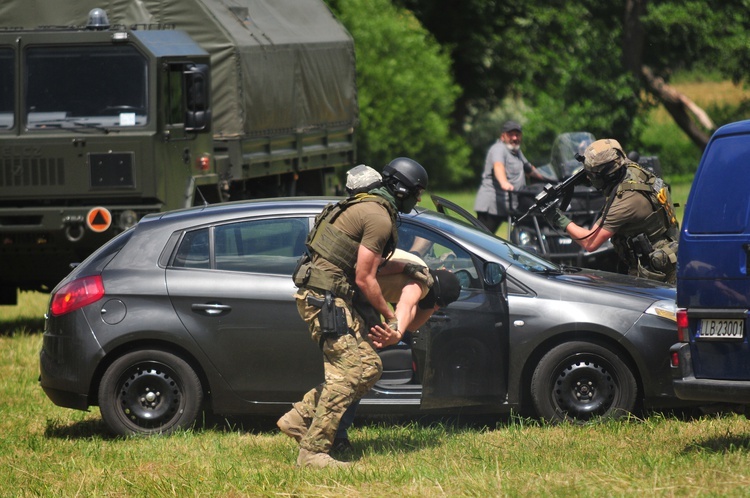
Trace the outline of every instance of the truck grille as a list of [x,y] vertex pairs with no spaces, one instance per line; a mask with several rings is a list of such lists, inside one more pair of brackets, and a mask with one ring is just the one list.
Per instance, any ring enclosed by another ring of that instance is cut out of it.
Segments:
[[64,162],[62,158],[6,158],[0,160],[0,187],[28,187],[61,186],[65,184],[64,167]]

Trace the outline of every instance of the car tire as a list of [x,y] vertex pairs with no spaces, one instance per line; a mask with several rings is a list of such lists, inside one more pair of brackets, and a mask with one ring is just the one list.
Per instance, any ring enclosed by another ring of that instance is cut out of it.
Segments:
[[531,398],[538,417],[553,423],[565,421],[584,423],[599,417],[617,418],[633,411],[637,400],[637,383],[629,366],[610,350],[600,345],[588,342],[575,341],[558,345],[543,356],[533,373],[531,384]]
[[98,396],[102,418],[112,432],[118,435],[140,435],[167,434],[179,429],[192,427],[201,411],[203,402],[203,390],[199,377],[191,366],[183,359],[173,354],[158,350],[139,350],[128,353],[117,359],[108,367],[103,376],[99,387]]

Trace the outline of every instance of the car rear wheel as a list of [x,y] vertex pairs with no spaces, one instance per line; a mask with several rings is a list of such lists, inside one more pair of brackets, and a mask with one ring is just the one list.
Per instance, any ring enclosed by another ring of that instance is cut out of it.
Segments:
[[631,412],[635,408],[637,397],[637,386],[635,378],[629,367],[613,352],[597,344],[577,341],[562,344],[549,351],[540,361],[533,374],[531,384],[531,397],[538,416],[550,422],[568,421],[582,423],[598,417],[619,417]]
[[160,433],[169,433],[179,429],[192,427],[200,412],[203,401],[203,390],[199,377],[186,361],[170,353],[158,350],[141,350],[128,353],[114,361],[103,375],[98,394],[100,408],[103,420],[114,433],[120,435],[148,435]]

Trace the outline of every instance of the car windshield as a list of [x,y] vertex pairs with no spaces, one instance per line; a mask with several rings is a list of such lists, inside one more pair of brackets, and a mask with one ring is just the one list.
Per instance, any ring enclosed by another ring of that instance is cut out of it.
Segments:
[[426,210],[419,213],[418,218],[441,232],[454,236],[494,254],[511,265],[519,267],[525,270],[540,273],[562,273],[561,267],[534,254],[524,250],[499,237],[485,233],[467,224],[458,222],[442,214],[432,211]]

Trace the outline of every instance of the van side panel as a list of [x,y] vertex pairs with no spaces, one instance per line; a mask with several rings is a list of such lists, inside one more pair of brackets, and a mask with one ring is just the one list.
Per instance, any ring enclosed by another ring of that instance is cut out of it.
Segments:
[[683,221],[678,256],[678,278],[681,282],[678,286],[677,302],[679,307],[715,307],[738,308],[750,306],[750,279],[748,275],[748,262],[750,251],[750,230],[748,221],[750,217],[750,135],[730,135],[713,140],[705,152],[692,186]]
[[[750,350],[747,311],[750,306],[750,278],[748,274],[748,260],[750,256],[750,120],[722,127],[715,133],[704,154],[695,177],[685,211],[678,254],[677,306],[687,310],[690,340],[689,348],[695,387],[703,382],[750,380]],[[710,332],[725,323],[738,319],[744,321],[744,337],[712,337]]]

